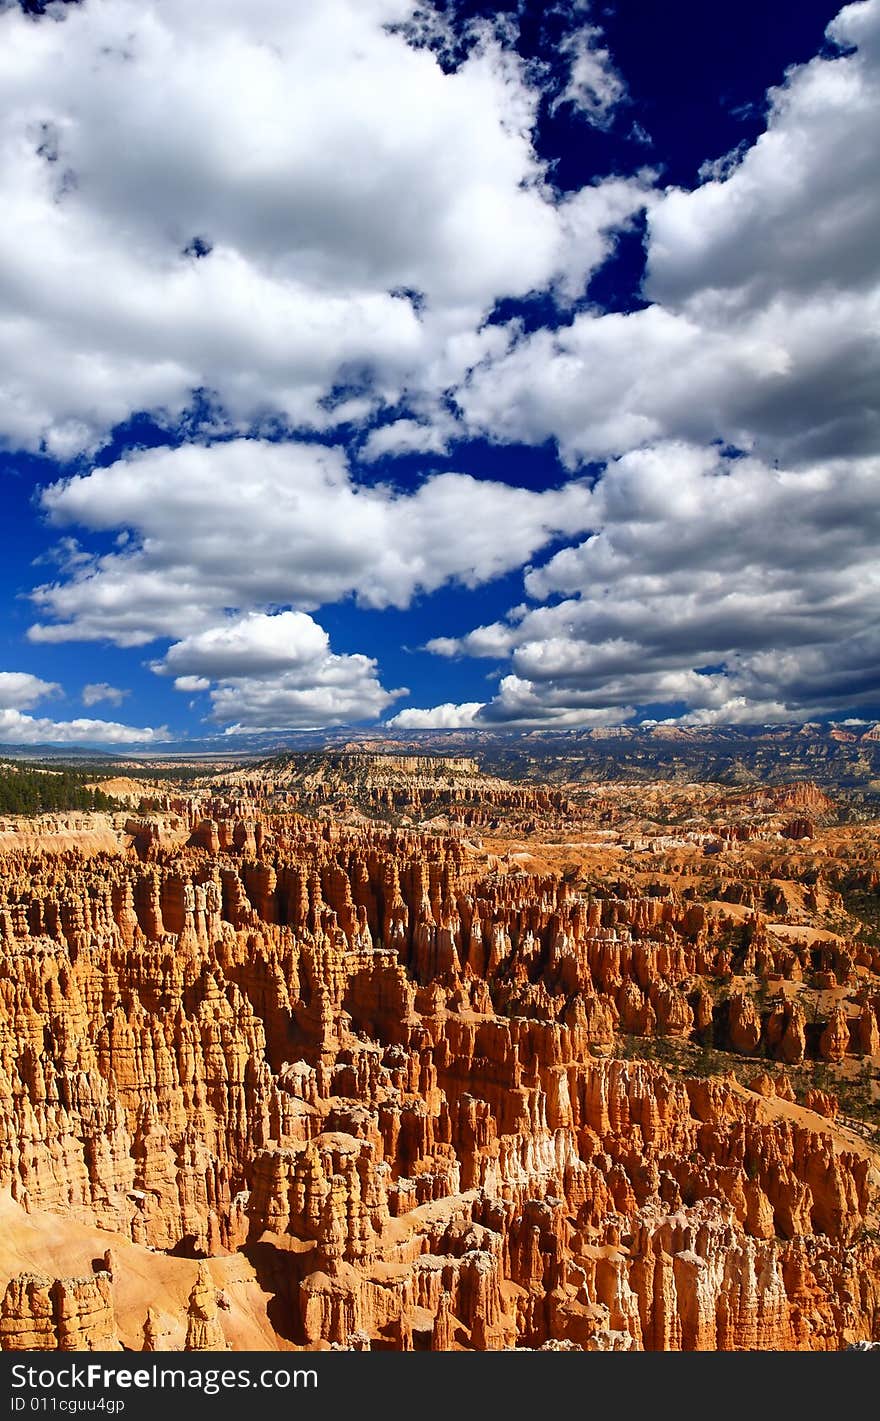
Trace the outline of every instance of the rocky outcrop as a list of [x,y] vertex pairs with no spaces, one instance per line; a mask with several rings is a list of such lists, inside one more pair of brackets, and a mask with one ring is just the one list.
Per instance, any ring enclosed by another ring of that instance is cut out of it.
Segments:
[[[210,1351],[225,1350],[227,1345],[219,1319],[216,1290],[205,1265],[201,1264],[189,1298],[187,1314],[187,1331],[184,1351]],[[155,1346],[156,1335],[155,1330],[151,1330],[151,1336]]]
[[[141,829],[126,852],[9,855],[0,887],[0,1181],[26,1209],[67,1215],[133,1243],[199,1260],[244,1250],[258,1263],[283,1344],[408,1350],[564,1346],[589,1350],[831,1348],[875,1338],[880,1328],[877,1158],[866,1144],[837,1132],[827,1091],[798,1107],[780,1070],[811,1059],[837,1064],[876,1041],[876,1000],[866,988],[852,1024],[842,1005],[809,1022],[792,986],[819,969],[849,979],[844,948],[774,942],[756,911],[741,932],[667,883],[635,886],[623,880],[582,891],[559,873],[500,871],[458,836],[343,824],[203,797],[183,815],[189,843],[173,846]],[[0,1325],[4,1348],[114,1346],[113,1261],[103,1267],[87,1280],[18,1276],[8,1281]],[[772,1058],[774,1075],[744,1061],[756,1084],[671,1073],[637,1057],[650,1043],[671,1050],[712,1039],[739,1055]],[[180,1325],[188,1351],[225,1349],[223,1296],[202,1260]],[[168,1346],[167,1319],[141,1311],[145,1351]],[[774,976],[777,988],[763,1001],[741,984]]]
[[49,1278],[32,1274],[20,1274],[8,1283],[0,1311],[0,1350],[49,1351],[118,1350],[120,1346],[113,1308],[109,1273],[100,1272],[89,1278]]

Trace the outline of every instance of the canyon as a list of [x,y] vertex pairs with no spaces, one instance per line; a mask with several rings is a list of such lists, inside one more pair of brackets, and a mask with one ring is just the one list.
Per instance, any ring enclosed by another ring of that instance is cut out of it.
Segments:
[[838,1350],[880,1340],[880,885],[878,820],[827,785],[513,780],[469,757],[371,753],[359,746],[147,783],[117,780],[118,810],[0,821],[0,1346],[5,1350]]

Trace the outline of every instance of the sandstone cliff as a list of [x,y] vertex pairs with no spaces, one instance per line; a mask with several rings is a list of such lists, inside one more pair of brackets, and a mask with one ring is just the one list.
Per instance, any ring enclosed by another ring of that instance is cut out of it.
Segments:
[[[116,1238],[111,1266],[56,1275],[15,1267],[4,1278],[0,1344],[10,1349],[130,1346],[132,1318],[119,1316],[129,1274],[149,1248],[190,1268],[171,1311],[137,1313],[137,1346],[212,1349],[241,1345],[240,1307],[206,1265],[242,1259],[261,1290],[278,1346],[493,1349],[565,1344],[594,1350],[796,1348],[823,1350],[880,1338],[879,1174],[874,1149],[838,1122],[827,1091],[801,1106],[769,1074],[750,1089],[733,1079],[673,1074],[643,1059],[620,1059],[621,1038],[698,1044],[708,1034],[735,1053],[789,1065],[811,1060],[842,1064],[877,1046],[877,1001],[843,944],[775,939],[758,909],[736,935],[727,919],[665,884],[648,893],[623,882],[586,893],[555,873],[496,872],[459,837],[302,818],[202,798],[184,813],[185,846],[129,824],[129,846],[110,852],[10,852],[0,886],[0,1185],[35,1222],[56,1216]],[[816,972],[861,989],[809,1021],[794,989]],[[743,982],[775,986],[762,1002]]]

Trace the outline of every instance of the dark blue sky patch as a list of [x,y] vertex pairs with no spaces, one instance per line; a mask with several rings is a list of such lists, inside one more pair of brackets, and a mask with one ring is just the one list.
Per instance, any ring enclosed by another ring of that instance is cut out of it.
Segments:
[[[824,30],[841,7],[832,0],[743,0],[732,6],[709,5],[703,0],[621,0],[602,8],[602,21],[608,46],[627,83],[632,101],[629,116],[642,125],[653,141],[646,157],[661,166],[663,182],[685,186],[697,184],[701,163],[719,157],[742,142],[752,143],[764,129],[766,89],[782,82],[787,67],[809,60],[823,44]],[[601,136],[618,142],[615,133]],[[572,168],[572,185],[578,183]]]
[[593,306],[609,312],[628,313],[645,308],[649,303],[642,296],[641,289],[645,271],[645,248],[646,216],[643,212],[638,214],[631,228],[620,232],[617,236],[611,255],[591,278],[584,301],[577,303],[576,309]]
[[210,240],[196,234],[187,244],[183,249],[183,255],[197,259],[201,259],[207,257],[213,249],[213,245]]

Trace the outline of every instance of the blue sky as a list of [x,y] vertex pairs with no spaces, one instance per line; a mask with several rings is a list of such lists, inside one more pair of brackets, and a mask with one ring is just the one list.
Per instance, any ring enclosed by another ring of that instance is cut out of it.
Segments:
[[226,733],[390,722],[394,728],[607,725],[660,719],[695,725],[873,718],[878,714],[878,306],[880,1],[746,0],[725,9],[700,3],[417,4],[404,0],[219,0],[204,8],[156,0],[0,3],[0,274],[0,473],[4,509],[0,571],[0,743],[148,743]]

